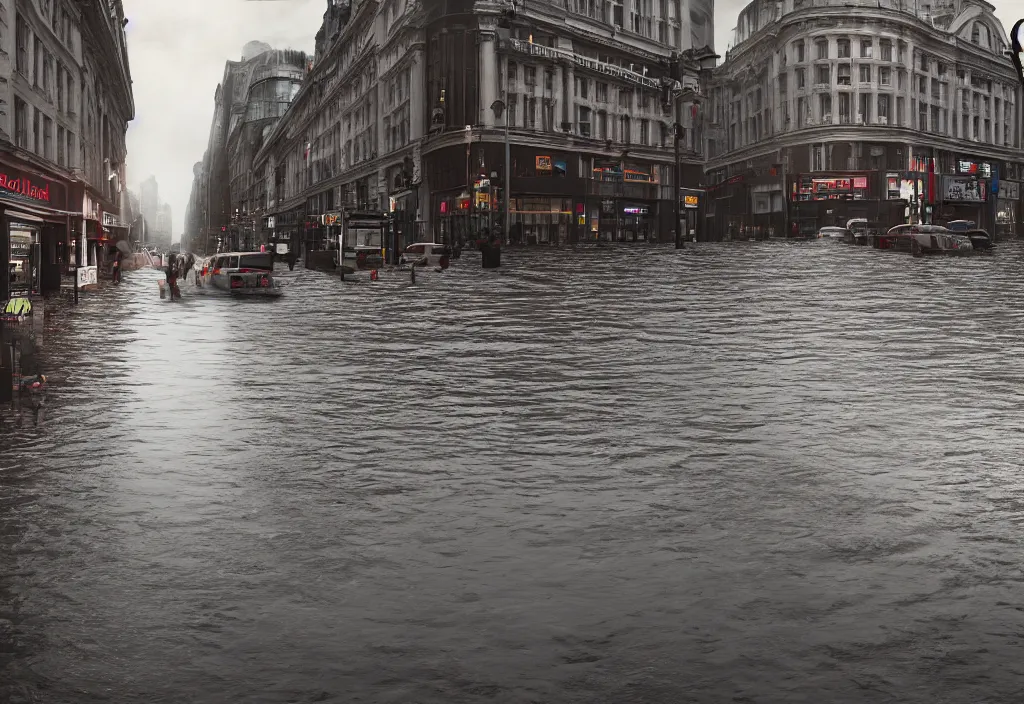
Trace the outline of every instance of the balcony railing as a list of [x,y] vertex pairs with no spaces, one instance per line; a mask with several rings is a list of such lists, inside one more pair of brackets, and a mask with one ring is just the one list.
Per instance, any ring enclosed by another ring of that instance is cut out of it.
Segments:
[[501,42],[503,47],[519,53],[546,58],[553,60],[565,60],[573,62],[577,66],[610,76],[626,80],[655,90],[661,87],[659,81],[637,72],[568,51],[517,39],[509,39]]

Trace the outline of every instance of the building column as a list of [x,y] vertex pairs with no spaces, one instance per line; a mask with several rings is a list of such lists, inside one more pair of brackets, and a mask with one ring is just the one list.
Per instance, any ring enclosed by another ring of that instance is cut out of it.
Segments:
[[[552,111],[555,124],[552,127],[553,131],[557,133],[561,132],[561,122],[566,121],[562,117],[565,101],[565,94],[563,82],[564,78],[564,73],[562,63],[556,63],[554,67],[553,88],[553,96],[554,106]],[[596,116],[591,119],[596,121]]]
[[410,142],[414,143],[426,135],[427,112],[433,110],[433,102],[426,97],[425,58],[423,49],[418,49],[413,53],[410,75]]
[[575,92],[575,75],[574,66],[570,64],[565,71],[565,80],[563,88],[563,92],[564,98],[561,110],[562,116],[562,121],[573,123],[574,119],[573,111]]
[[495,118],[491,106],[497,97],[498,74],[495,41],[495,34],[491,32],[481,31],[479,47],[480,56],[479,61],[480,68],[479,85],[480,102],[479,107],[481,122],[486,128],[494,128]]

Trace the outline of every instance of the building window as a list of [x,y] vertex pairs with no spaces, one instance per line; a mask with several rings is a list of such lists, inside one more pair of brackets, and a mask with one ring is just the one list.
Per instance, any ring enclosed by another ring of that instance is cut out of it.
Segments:
[[649,121],[645,119],[640,119],[640,145],[650,145]]
[[878,74],[879,84],[885,86],[891,86],[891,68],[887,66],[880,66]]
[[830,66],[827,65],[817,66],[816,84],[823,85],[831,85],[830,72]]
[[932,106],[931,111],[931,120],[932,130],[934,133],[945,134],[946,130],[945,125],[940,112],[940,108],[936,106]]
[[846,58],[850,58],[850,43],[849,39],[840,39],[837,41],[838,57],[841,59]]
[[899,96],[896,100],[896,112],[894,116],[896,126],[904,126],[905,102],[905,98]]
[[579,96],[585,100],[589,99],[589,79],[584,78],[579,81]]
[[802,128],[806,126],[807,108],[806,99],[802,97],[797,99],[797,127]]
[[847,86],[851,85],[851,64],[839,64],[837,71],[837,84]]
[[598,102],[607,103],[608,101],[608,83],[598,82],[596,84],[596,98]]
[[805,45],[802,40],[795,43],[794,45],[796,60],[797,63],[803,63],[805,60]]
[[618,101],[619,107],[626,108],[632,108],[632,100],[633,96],[632,92],[623,88],[619,90]]
[[927,94],[928,90],[928,78],[924,76],[918,76],[918,92],[921,94]]
[[33,151],[37,154],[41,154],[42,144],[41,136],[42,128],[42,112],[37,108],[34,109],[33,124]]
[[65,90],[64,69],[62,65],[59,61],[56,65],[56,79],[57,107],[59,112],[63,113],[65,109],[64,104],[64,94]]
[[926,73],[930,71],[929,61],[929,57],[922,52],[920,55],[920,70]]
[[526,127],[532,129],[536,129],[536,98],[532,97],[529,97],[526,104]]
[[631,121],[629,116],[622,116],[620,119],[620,141],[627,144],[631,143]]
[[53,57],[48,52],[44,50],[43,73],[43,91],[49,100],[51,93]]
[[890,116],[890,96],[886,94],[879,94],[877,100],[877,110],[878,122],[881,124],[888,124]]
[[17,146],[24,149],[28,149],[28,119],[27,104],[20,98],[15,96],[14,101],[15,123],[15,137]]
[[545,90],[549,91],[553,91],[553,74],[551,70],[546,70],[544,75],[545,79]]
[[861,93],[858,99],[859,101],[857,119],[858,123],[868,124],[872,122],[871,103],[872,93]]
[[859,67],[859,82],[863,84],[867,84],[871,83],[872,77],[872,69],[871,65],[867,64],[861,64]]
[[868,39],[862,39],[860,42],[860,57],[869,59],[873,58],[873,44],[872,40]]
[[891,41],[887,39],[880,40],[880,60],[892,62],[892,45]]
[[509,62],[507,70],[507,79],[512,86],[518,81],[518,65],[514,62]]
[[42,79],[43,63],[43,46],[40,38],[36,35],[34,43],[34,60],[33,83],[34,87],[39,87]]
[[660,143],[662,147],[666,147],[668,143],[669,135],[669,127],[667,123],[661,122],[660,125]]
[[796,86],[799,90],[805,88],[806,84],[806,77],[804,68],[797,68],[796,71]]
[[778,81],[779,93],[786,94],[788,90],[787,74],[781,73],[778,77]]
[[524,81],[525,85],[530,86],[536,85],[536,68],[533,66],[526,66],[524,73]]
[[66,133],[66,163],[69,169],[76,166],[74,147],[74,135],[69,129]]
[[826,171],[824,147],[822,146],[812,146],[812,171]]
[[29,28],[19,12],[16,21],[16,70],[27,78],[29,68],[28,64],[29,60],[28,52],[29,34]]
[[842,92],[838,94],[839,112],[839,120],[840,124],[851,124],[851,97],[849,92]]
[[509,97],[508,114],[508,118],[510,126],[518,126],[517,114],[517,110],[519,99],[519,94],[511,94]]
[[830,94],[823,94],[819,96],[820,113],[822,116],[822,120],[824,124],[832,124],[832,99]]
[[43,155],[45,159],[52,161],[54,157],[53,150],[53,120],[49,117],[44,117],[43,122],[44,150]]
[[816,55],[819,60],[829,58],[828,41],[826,40],[819,40],[815,42],[816,50]]

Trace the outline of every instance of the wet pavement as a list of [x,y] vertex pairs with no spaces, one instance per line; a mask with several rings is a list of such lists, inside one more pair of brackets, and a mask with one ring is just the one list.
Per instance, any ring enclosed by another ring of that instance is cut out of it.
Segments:
[[704,244],[693,250],[608,248],[573,252],[505,252],[502,269],[484,271],[471,253],[445,274],[356,286],[301,270],[283,273],[288,293],[279,301],[239,301],[211,296],[159,301],[155,272],[139,272],[50,320],[45,355],[54,382],[46,425],[4,434],[0,471],[0,702],[253,702],[549,703],[702,702],[1007,702],[1024,700],[1021,435],[1024,246],[1004,244],[994,256],[921,260],[827,242]]

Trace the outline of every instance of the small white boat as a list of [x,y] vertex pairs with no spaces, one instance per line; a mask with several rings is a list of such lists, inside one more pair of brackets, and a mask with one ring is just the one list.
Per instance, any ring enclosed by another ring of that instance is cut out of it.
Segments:
[[233,252],[218,254],[208,258],[203,264],[199,277],[199,287],[209,289],[218,290],[231,295],[240,296],[277,297],[283,295],[283,290],[273,276],[273,257],[272,253],[252,252]]

